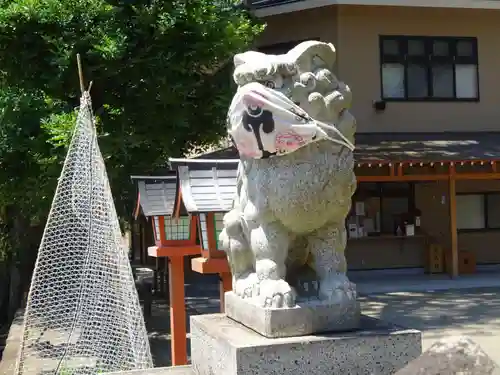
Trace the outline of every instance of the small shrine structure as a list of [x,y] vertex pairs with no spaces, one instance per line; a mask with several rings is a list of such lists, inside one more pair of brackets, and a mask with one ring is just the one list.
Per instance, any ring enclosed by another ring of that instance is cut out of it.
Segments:
[[[173,172],[165,176],[132,176],[132,180],[138,183],[138,202],[136,210],[136,218],[139,208],[145,216],[151,219],[154,235],[155,245],[148,247],[148,256],[156,258],[163,258],[168,260],[169,295],[170,314],[172,362],[173,366],[187,364],[187,353],[185,292],[184,257],[201,253],[201,248],[197,241],[197,218],[187,213],[180,201],[180,195],[178,185],[177,173]],[[174,207],[177,211],[174,217]]]
[[223,215],[231,209],[236,191],[236,181],[238,160],[188,159],[170,159],[171,170],[166,176],[132,176],[132,180],[137,183],[138,193],[137,205],[134,215],[137,219],[140,212],[151,221],[154,235],[154,245],[148,247],[148,256],[158,259],[166,259],[168,263],[169,296],[172,342],[172,365],[187,365],[186,312],[184,286],[185,282],[184,265],[184,257],[196,255],[191,261],[192,270],[202,274],[218,274],[220,279],[221,312],[224,308],[224,292],[232,290],[232,278],[225,252],[219,250],[218,237],[223,228]]
[[223,251],[219,250],[218,237],[223,228],[223,215],[232,208],[234,198],[236,194],[236,183],[238,159],[221,160],[207,159],[182,159],[170,158],[169,162],[172,169],[177,170],[179,184],[178,197],[174,211],[176,218],[180,213],[181,200],[188,214],[197,218],[199,240],[201,245],[201,256],[196,258],[192,259],[192,269],[196,272],[203,274],[219,274],[220,284],[221,312],[224,308],[224,292],[232,290],[232,279],[226,255]]

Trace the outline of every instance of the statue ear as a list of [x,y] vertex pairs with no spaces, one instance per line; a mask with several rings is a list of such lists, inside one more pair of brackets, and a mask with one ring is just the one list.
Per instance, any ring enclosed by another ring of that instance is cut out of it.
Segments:
[[260,52],[252,51],[248,51],[246,52],[240,53],[235,55],[233,59],[234,67],[236,68],[242,65],[247,64],[255,64],[267,58],[266,55]]
[[288,60],[296,64],[300,73],[313,71],[319,68],[325,68],[331,70],[336,60],[336,51],[333,44],[316,41],[307,41],[299,44],[287,53]]

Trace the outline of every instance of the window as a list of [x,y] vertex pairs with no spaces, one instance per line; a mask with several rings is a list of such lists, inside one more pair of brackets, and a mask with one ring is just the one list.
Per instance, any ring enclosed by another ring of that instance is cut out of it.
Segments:
[[484,199],[485,196],[480,194],[468,195],[457,195],[457,206],[456,210],[457,214],[457,229],[484,229],[486,226]]
[[[354,202],[350,213],[347,219],[347,224],[363,224],[368,233],[394,234],[396,230],[396,224],[404,216],[415,209],[414,192],[414,185],[410,183],[405,183],[389,182],[387,183],[359,183],[356,191],[353,197]],[[356,202],[363,202],[364,210],[363,219],[363,223],[358,223],[359,219],[356,214]]]
[[432,37],[380,36],[381,78],[382,98],[386,100],[429,101],[435,100],[454,101],[458,100],[469,101],[479,100],[478,79],[477,39],[464,37],[459,38],[443,37]]
[[220,246],[219,243],[219,236],[222,231],[224,228],[224,223],[223,219],[224,217],[224,213],[214,213],[214,221],[215,235],[216,243],[216,247],[218,250]]
[[462,230],[500,229],[500,193],[478,193],[476,194],[463,194],[457,195],[457,207],[456,211],[457,229]]

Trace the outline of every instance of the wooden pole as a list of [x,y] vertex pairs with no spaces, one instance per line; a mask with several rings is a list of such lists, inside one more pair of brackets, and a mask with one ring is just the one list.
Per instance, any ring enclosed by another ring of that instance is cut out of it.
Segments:
[[85,89],[84,84],[83,71],[82,67],[81,58],[80,54],[77,54],[77,60],[78,72],[80,88],[82,94],[84,93]]
[[456,216],[457,211],[456,208],[456,187],[455,170],[454,165],[450,165],[449,174],[449,200],[450,224],[451,246],[451,277],[454,278],[459,275],[458,264],[458,238]]
[[[79,81],[80,86],[81,94],[83,94],[85,90],[85,86],[84,82],[83,71],[82,67],[81,58],[80,54],[77,54],[77,65],[78,69]],[[94,81],[90,81],[87,91],[90,92],[93,82]]]
[[169,265],[170,315],[172,366],[187,365],[187,349],[186,326],[185,296],[184,285],[184,267],[183,256],[171,256]]

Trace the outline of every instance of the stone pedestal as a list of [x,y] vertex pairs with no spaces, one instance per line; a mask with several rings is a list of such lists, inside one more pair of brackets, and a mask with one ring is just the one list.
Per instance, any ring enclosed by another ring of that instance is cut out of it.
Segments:
[[308,335],[315,333],[327,332],[350,331],[358,328],[360,323],[360,306],[358,301],[354,298],[346,300],[344,304],[332,303],[327,301],[313,300],[298,302],[297,306],[285,309],[273,308],[263,308],[237,296],[232,292],[225,292],[225,312],[227,316],[266,337],[271,338],[290,337]]
[[191,355],[193,371],[197,375],[279,375],[286,374],[329,375],[333,374],[356,375],[366,374],[375,375],[387,375],[395,373],[421,354],[421,335],[419,331],[403,329],[362,315],[359,329],[353,332],[270,339],[259,334],[222,314],[196,316],[191,318]]
[[284,375],[392,375],[421,355],[421,332],[414,330],[406,329],[361,315],[359,330],[346,333],[334,333],[319,335],[269,339],[263,336],[222,314],[191,316],[191,366],[184,366],[116,373],[112,375]]

